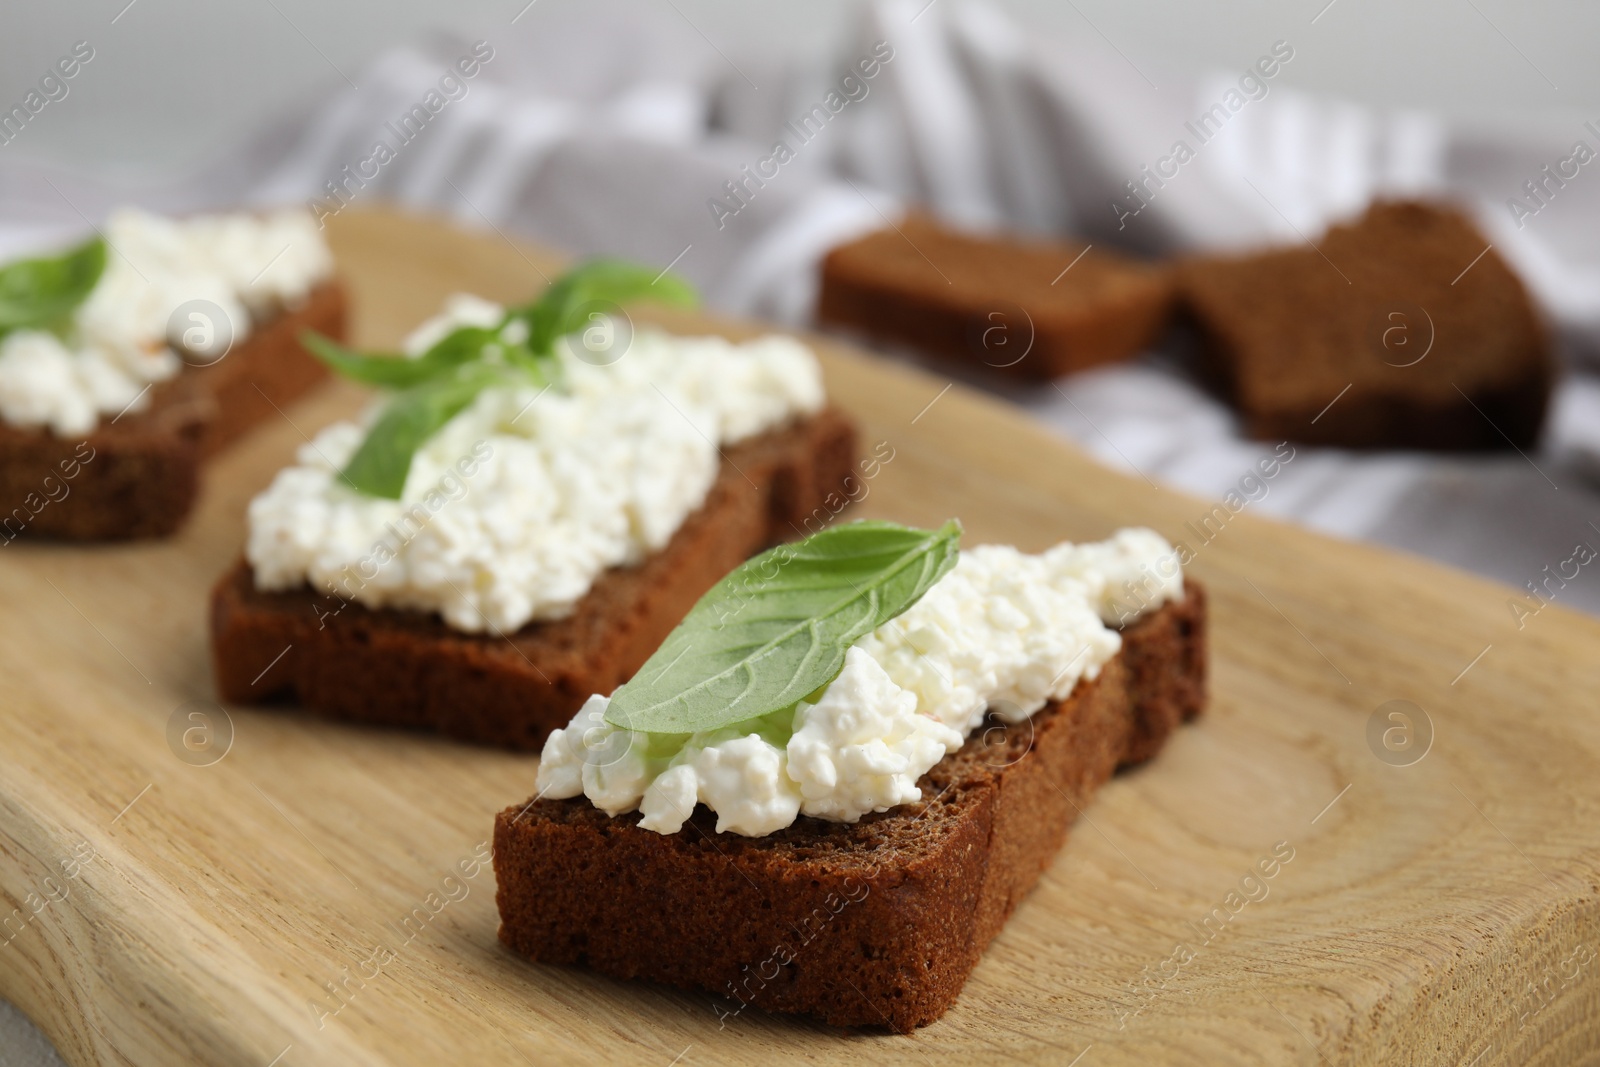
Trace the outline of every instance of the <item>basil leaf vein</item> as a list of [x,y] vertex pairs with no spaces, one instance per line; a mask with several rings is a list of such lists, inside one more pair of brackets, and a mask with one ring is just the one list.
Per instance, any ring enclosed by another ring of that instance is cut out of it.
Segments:
[[954,519],[933,532],[880,521],[862,521],[830,528],[794,545],[779,546],[747,561],[711,588],[631,680],[614,692],[604,719],[615,727],[654,733],[692,733],[735,725],[790,707],[831,681],[841,671],[849,645],[906,611],[956,564],[961,527]]

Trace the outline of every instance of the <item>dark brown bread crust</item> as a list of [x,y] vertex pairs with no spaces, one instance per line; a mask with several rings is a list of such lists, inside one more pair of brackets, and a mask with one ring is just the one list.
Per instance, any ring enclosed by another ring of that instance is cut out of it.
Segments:
[[895,229],[877,232],[832,250],[824,259],[817,317],[822,323],[850,328],[881,341],[902,344],[974,365],[987,365],[1006,375],[1041,380],[1133,355],[1153,341],[1167,322],[1172,303],[1172,283],[1168,270],[1073,243],[1044,243],[1005,237],[982,237],[951,231],[924,217],[912,216]]
[[0,506],[12,509],[0,517],[0,545],[20,535],[76,540],[121,540],[167,536],[179,527],[196,499],[202,462],[276,411],[273,406],[291,402],[327,376],[325,366],[304,349],[297,338],[308,328],[342,340],[345,331],[346,301],[342,286],[332,281],[317,288],[301,308],[279,316],[246,338],[218,362],[206,367],[185,367],[179,375],[152,388],[147,409],[105,421],[83,438],[60,438],[45,430],[22,429],[0,423]]
[[1205,594],[1191,581],[1184,601],[1161,608],[1124,630],[1124,650],[1091,681],[1023,723],[975,732],[961,751],[940,761],[920,783],[925,801],[844,825],[806,818],[766,838],[715,834],[715,818],[702,805],[680,833],[664,836],[637,827],[638,813],[611,818],[583,799],[535,801],[504,810],[496,818],[494,859],[502,942],[535,961],[585,965],[604,973],[708,990],[727,999],[726,1013],[750,1003],[772,1011],[804,1013],[841,1026],[883,1026],[902,1033],[936,1020],[952,1004],[981,953],[1054,856],[1078,811],[1119,765],[1154,753],[1177,723],[1201,712],[1205,689]]
[[1342,446],[1466,450],[1532,447],[1539,434],[1556,370],[1547,337],[1521,282],[1466,217],[1451,208],[1421,203],[1378,203],[1356,222],[1332,228],[1315,248],[1297,246],[1243,257],[1194,259],[1179,270],[1180,299],[1205,339],[1204,370],[1240,413],[1246,432],[1256,438]]
[[1195,716],[1207,704],[1208,654],[1205,587],[1187,579],[1185,600],[1131,624],[1125,629],[1122,654],[1133,699],[1134,718],[1121,766],[1134,765],[1154,757],[1177,725]]
[[819,529],[842,507],[857,457],[856,432],[850,420],[835,409],[827,409],[792,426],[731,447],[705,503],[687,519],[665,548],[638,566],[605,572],[566,620],[530,624],[511,635],[461,633],[428,612],[370,609],[307,589],[269,593],[256,590],[248,563],[241,561],[220,580],[213,593],[211,615],[213,661],[220,696],[228,701],[248,704],[290,695],[314,715],[428,730],[464,740],[513,749],[538,749],[551,730],[565,725],[590,694],[611,692],[641,665],[707,589],[757,550]]

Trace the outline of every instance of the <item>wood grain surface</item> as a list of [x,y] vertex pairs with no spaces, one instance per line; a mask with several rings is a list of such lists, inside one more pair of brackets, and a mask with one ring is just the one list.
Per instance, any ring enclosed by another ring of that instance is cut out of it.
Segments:
[[[357,389],[330,386],[216,461],[194,518],[172,542],[89,548],[13,543],[0,548],[0,912],[0,992],[39,1023],[71,1064],[325,1064],[899,1062],[1572,1064],[1600,1056],[1600,833],[1600,623],[1551,605],[1517,625],[1508,589],[1415,558],[1327,539],[1241,513],[1193,532],[1213,506],[1104,469],[1007,407],[936,378],[821,343],[831,394],[894,452],[854,513],[925,524],[960,515],[971,543],[996,539],[1034,549],[1139,522],[1187,543],[1212,595],[1214,696],[1208,716],[1180,732],[1156,761],[1107,785],[942,1021],[911,1036],[840,1032],[697,995],[524,963],[499,946],[487,847],[495,811],[532,793],[536,761],[399,733],[352,729],[274,711],[213,708],[206,644],[206,591],[242,545],[245,505],[314,430],[360,406]],[[503,239],[377,212],[347,213],[329,227],[354,293],[358,341],[390,345],[455,289],[511,300],[533,292],[556,260]],[[676,328],[750,334],[751,326],[663,315]],[[1410,742],[1389,701],[1412,701]]]

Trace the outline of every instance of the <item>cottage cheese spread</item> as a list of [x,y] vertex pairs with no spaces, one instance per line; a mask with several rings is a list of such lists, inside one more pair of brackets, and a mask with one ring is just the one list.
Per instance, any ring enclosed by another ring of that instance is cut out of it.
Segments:
[[302,301],[312,288],[331,273],[332,258],[309,213],[297,210],[262,216],[244,214],[173,220],[132,209],[114,213],[104,228],[109,247],[104,272],[61,336],[45,330],[17,330],[0,339],[0,419],[20,427],[47,427],[61,437],[93,431],[102,415],[142,409],[148,402],[147,386],[174,376],[183,365],[168,341],[169,319],[180,304],[204,299],[220,307],[231,325],[235,343],[256,323]]
[[551,735],[543,751],[537,780],[541,795],[558,799],[583,795],[611,815],[640,809],[642,827],[665,834],[678,831],[698,801],[718,813],[717,831],[759,837],[791,824],[800,814],[844,822],[920,799],[917,780],[945,755],[958,749],[990,711],[1006,721],[1022,721],[1048,703],[1068,696],[1081,678],[1094,678],[1121,647],[1121,636],[1111,628],[1183,595],[1177,555],[1164,539],[1148,529],[1127,529],[1104,543],[1062,544],[1034,556],[1003,545],[963,550],[955,567],[906,612],[849,648],[843,670],[816,700],[752,723],[689,736],[634,733],[603,722],[608,696],[592,696],[568,727]]
[[[623,356],[602,367],[581,359],[567,339],[556,346],[567,380],[564,387],[507,386],[488,389],[417,451],[400,501],[363,496],[342,483],[337,474],[364,438],[365,427],[343,422],[322,431],[250,506],[247,551],[258,588],[275,591],[308,583],[375,608],[408,608],[436,612],[458,630],[511,632],[529,622],[566,616],[605,568],[635,563],[665,546],[687,516],[703,502],[720,468],[719,449],[821,408],[824,401],[820,370],[812,351],[791,338],[772,336],[737,345],[717,337],[685,338],[640,329]],[[406,352],[417,355],[458,325],[494,326],[504,309],[473,297],[457,297],[406,341]]]

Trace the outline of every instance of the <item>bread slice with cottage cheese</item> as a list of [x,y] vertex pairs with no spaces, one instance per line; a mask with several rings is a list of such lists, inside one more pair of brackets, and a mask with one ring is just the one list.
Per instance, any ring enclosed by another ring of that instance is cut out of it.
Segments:
[[537,750],[552,730],[565,726],[590,693],[611,691],[631,676],[707,589],[751,554],[825,524],[860,490],[855,424],[835,408],[827,408],[723,449],[719,469],[703,503],[688,515],[665,546],[636,565],[605,569],[564,619],[531,622],[510,631],[461,632],[432,611],[366,606],[303,587],[263,592],[242,558],[215,586],[211,609],[213,661],[219,695],[234,703],[292,702],[311,714],[341,720],[430,731],[457,739],[511,749]]
[[[332,276],[332,259],[310,219],[293,212],[170,219],[131,210],[115,212],[105,226],[109,250],[104,270],[67,323],[0,331],[0,547],[22,536],[106,542],[167,536],[178,529],[193,506],[206,460],[321,382],[328,370],[300,344],[307,329],[342,339],[348,312],[344,287]],[[178,351],[177,330],[198,332],[213,351]]]
[[76,437],[0,424],[0,501],[12,506],[0,519],[1,546],[20,536],[80,541],[113,541],[166,537],[181,527],[197,497],[204,462],[260,423],[281,416],[277,409],[294,401],[328,377],[326,367],[303,349],[298,336],[308,328],[335,338],[344,336],[347,308],[343,286],[330,281],[314,290],[304,305],[267,323],[214,365],[190,368],[151,388],[149,405]]
[[1016,724],[992,718],[918,781],[923,799],[844,824],[805,816],[763,837],[716,833],[716,815],[700,805],[678,833],[662,834],[639,827],[639,812],[610,816],[584,798],[532,800],[506,809],[496,817],[494,859],[502,942],[530,959],[707,991],[705,1011],[725,1023],[747,1007],[812,1016],[834,1025],[909,1031],[938,1019],[952,1005],[983,952],[1056,854],[1078,812],[1118,767],[1154,756],[1177,724],[1200,713],[1206,697],[1206,601],[1204,588],[1189,578],[1181,595],[1121,628],[1122,646],[1093,679],[1080,680],[1070,695]]

